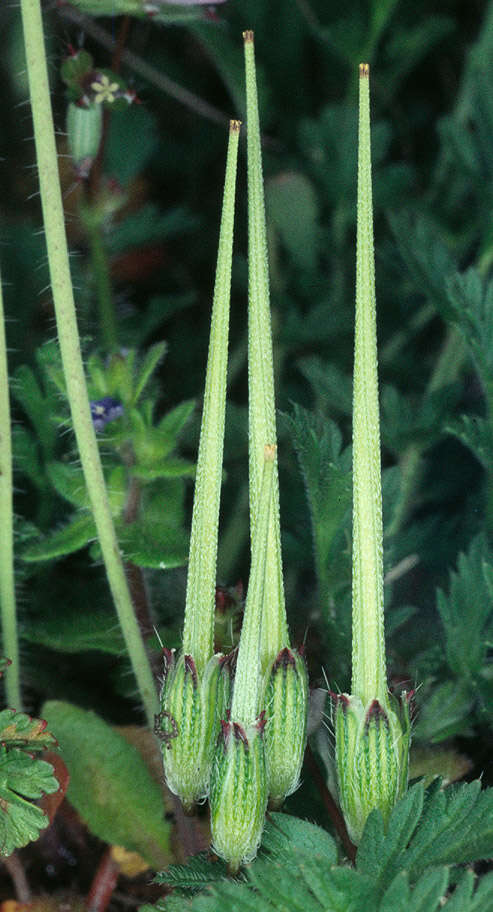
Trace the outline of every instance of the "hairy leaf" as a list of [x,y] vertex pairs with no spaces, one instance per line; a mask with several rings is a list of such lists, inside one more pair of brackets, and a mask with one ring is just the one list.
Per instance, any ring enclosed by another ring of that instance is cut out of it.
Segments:
[[31,750],[44,750],[56,746],[56,739],[47,729],[46,721],[32,717],[16,710],[7,708],[0,712],[0,744],[9,747],[25,747]]
[[488,559],[488,551],[485,540],[480,536],[472,541],[467,554],[461,554],[458,559],[457,572],[450,572],[450,584],[448,597],[441,589],[437,593],[437,606],[445,631],[445,647],[448,664],[452,672],[459,677],[467,678],[480,672],[485,662],[486,656],[485,629],[493,611],[493,605],[490,598],[484,570],[485,563]]
[[388,831],[384,833],[382,816],[375,810],[368,819],[357,856],[357,869],[370,875],[379,886],[386,889],[400,870],[408,870],[410,882],[415,882],[425,869],[445,865],[468,863],[483,858],[488,858],[493,852],[493,789],[482,790],[479,781],[441,789],[438,779],[427,791],[425,803],[422,783],[413,786],[395,808],[391,816]]
[[70,522],[47,535],[42,539],[28,544],[21,552],[21,556],[24,561],[31,562],[45,561],[70,554],[84,547],[90,542],[98,537],[92,514],[88,513],[82,513],[76,515]]
[[151,776],[139,752],[97,715],[61,701],[49,701],[43,707],[43,713],[56,737],[70,774],[70,781],[67,796],[94,834],[109,843],[123,846],[142,855],[153,867],[162,867],[166,862],[169,849],[169,824],[165,821],[161,787]]
[[122,655],[125,651],[125,647],[122,633],[113,613],[108,614],[100,610],[92,610],[88,609],[81,613],[78,609],[74,610],[66,606],[63,613],[54,618],[44,618],[28,621],[24,624],[22,632],[23,639],[36,644],[45,646],[50,649],[71,654],[90,651],[96,651],[114,655]]
[[449,424],[444,429],[449,433],[457,437],[464,445],[470,449],[478,460],[487,471],[493,463],[493,429],[490,421],[475,415],[471,415],[463,414],[458,421]]
[[40,830],[48,825],[48,818],[41,809],[31,803],[31,799],[40,798],[44,793],[49,794],[58,790],[58,783],[53,774],[53,767],[44,761],[36,759],[18,748],[9,749],[0,745],[0,854],[8,856],[16,849],[38,838]]

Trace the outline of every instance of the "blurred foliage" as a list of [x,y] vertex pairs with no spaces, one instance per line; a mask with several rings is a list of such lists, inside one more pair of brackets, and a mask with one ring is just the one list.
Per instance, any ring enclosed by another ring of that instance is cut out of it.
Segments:
[[[273,332],[279,420],[280,499],[287,601],[294,642],[304,641],[313,685],[347,688],[350,674],[350,466],[356,191],[357,63],[368,59],[372,69],[373,154],[384,488],[388,669],[391,682],[416,686],[416,747],[456,739],[473,775],[493,785],[491,758],[493,710],[493,340],[493,227],[493,1],[355,0],[347,11],[319,0],[229,0],[212,10],[202,5],[168,26],[129,0],[127,20],[109,3],[102,18],[83,17],[97,4],[44,4],[60,164],[79,320],[94,411],[121,549],[146,595],[145,630],[149,647],[158,655],[152,625],[173,645],[182,626],[186,553],[200,412],[193,404],[203,392],[227,121],[244,115],[241,29],[254,28],[258,63],[271,271]],[[65,699],[120,723],[139,713],[102,571],[74,444],[53,335],[53,316],[36,188],[18,9],[4,3],[0,10],[4,102],[1,158],[2,255],[14,416],[17,539],[24,688],[33,711],[46,699]],[[245,160],[240,160],[232,306],[229,388],[218,583],[230,588],[248,577],[246,378],[246,217]],[[68,97],[61,73],[70,46],[88,51],[100,73],[119,73],[135,103],[119,111],[105,104],[103,144],[87,180],[74,173],[64,134]],[[287,810],[326,824],[326,811],[307,771],[301,791],[287,799]],[[218,646],[234,644],[241,610],[237,600],[218,620]],[[324,756],[331,735],[317,740]]]

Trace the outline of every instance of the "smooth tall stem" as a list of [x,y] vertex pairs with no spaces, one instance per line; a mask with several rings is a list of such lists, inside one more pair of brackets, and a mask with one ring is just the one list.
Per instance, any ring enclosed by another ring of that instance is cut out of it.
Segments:
[[383,541],[377,360],[375,283],[374,265],[369,93],[369,65],[360,64],[357,240],[355,345],[353,403],[353,626],[352,693],[360,697],[364,704],[376,698],[385,705],[387,693],[383,609]]
[[81,354],[69,263],[52,116],[40,0],[21,0],[21,6],[42,207],[52,289],[60,348],[73,424],[82,466],[111,591],[149,725],[153,726],[158,703],[154,680],[132,605],[110,510],[89,403]]
[[[244,40],[246,86],[248,179],[248,217],[249,311],[248,339],[250,498],[250,519],[252,547],[255,540],[266,441],[276,442],[273,359],[269,295],[269,280],[260,133],[255,65],[253,32],[246,30],[243,34]],[[285,608],[280,537],[278,465],[274,467],[273,500],[269,530],[261,651],[261,661],[263,671],[289,641]]]
[[193,510],[183,641],[184,653],[193,655],[198,672],[202,671],[213,652],[217,546],[225,420],[231,273],[237,160],[240,121],[231,121],[230,128],[214,294],[207,370]]
[[19,653],[16,610],[14,572],[13,531],[13,483],[11,429],[9,395],[7,353],[2,285],[0,276],[0,521],[1,535],[0,558],[0,599],[3,655],[11,660],[11,665],[5,670],[5,685],[7,705],[18,710],[22,709],[20,685]]

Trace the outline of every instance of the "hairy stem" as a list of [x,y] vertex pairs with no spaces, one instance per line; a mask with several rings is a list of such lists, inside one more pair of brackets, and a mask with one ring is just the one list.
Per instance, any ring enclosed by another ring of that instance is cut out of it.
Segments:
[[364,704],[376,698],[385,706],[387,693],[383,604],[383,538],[377,360],[375,280],[374,267],[369,86],[369,66],[361,63],[358,156],[358,195],[355,338],[353,406],[353,626],[352,693],[360,697]]
[[268,533],[272,508],[273,483],[276,449],[275,445],[265,445],[264,450],[264,464],[260,496],[258,505],[257,526],[253,550],[250,576],[239,646],[231,712],[231,719],[247,727],[253,723],[257,717],[261,670],[260,661],[260,648],[263,602],[266,581],[267,563]]
[[110,587],[120,623],[149,724],[152,728],[158,704],[153,676],[132,605],[110,510],[95,433],[92,421],[82,360],[70,271],[59,178],[49,88],[40,0],[22,0],[21,7],[42,206],[52,289],[60,348],[73,424],[83,470]]
[[108,354],[118,350],[118,337],[117,326],[110,272],[109,260],[104,241],[100,217],[89,204],[83,203],[80,210],[81,218],[87,233],[93,278],[95,282],[97,304],[99,315],[99,322],[103,344]]
[[[276,434],[273,360],[269,292],[269,283],[265,210],[253,32],[247,30],[243,33],[244,43],[246,87],[248,183],[248,216],[249,310],[248,333],[249,395],[250,517],[252,548],[255,540],[264,458],[264,447],[267,441],[276,444]],[[273,483],[273,501],[270,517],[261,647],[261,664],[263,672],[283,646],[290,646],[285,608],[280,535],[278,473],[275,464]]]
[[202,671],[213,652],[217,546],[224,437],[227,373],[230,293],[237,157],[240,128],[240,121],[231,121],[229,139],[221,223],[211,324],[209,350],[193,510],[183,641],[184,653],[193,655],[198,672]]

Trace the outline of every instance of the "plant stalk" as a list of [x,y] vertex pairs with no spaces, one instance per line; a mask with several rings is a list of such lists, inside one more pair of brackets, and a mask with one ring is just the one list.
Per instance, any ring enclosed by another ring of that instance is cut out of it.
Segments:
[[153,727],[158,705],[155,683],[131,601],[107,496],[97,442],[92,421],[81,353],[69,263],[52,116],[40,0],[21,0],[21,8],[42,207],[54,304],[60,348],[75,435],[111,591],[141,697],[143,701],[149,726]]
[[353,408],[353,626],[352,693],[360,698],[364,704],[376,698],[384,707],[387,702],[387,694],[383,602],[383,538],[377,360],[375,280],[374,262],[369,89],[369,66],[361,63],[359,115],[356,301]]
[[[244,41],[246,88],[248,184],[248,226],[249,302],[248,347],[249,381],[249,468],[251,541],[255,542],[264,459],[264,448],[266,441],[276,444],[276,434],[273,359],[271,330],[268,261],[263,180],[253,32],[247,30],[243,33]],[[264,672],[283,646],[290,646],[285,608],[280,533],[278,472],[276,463],[273,474],[273,500],[270,514],[261,647],[261,667]]]
[[258,507],[258,521],[254,544],[250,576],[237,660],[231,714],[231,719],[246,728],[256,720],[259,709],[259,698],[261,669],[259,652],[260,648],[263,598],[266,581],[268,533],[272,508],[273,482],[276,452],[276,446],[266,445],[264,449],[265,455],[262,482]]
[[100,218],[93,210],[89,203],[83,202],[81,206],[80,213],[88,236],[92,270],[95,283],[100,326],[102,339],[105,348],[108,353],[112,353],[118,349],[118,332],[110,274],[109,258],[104,243]]
[[5,688],[7,705],[18,710],[22,709],[20,685],[19,654],[14,577],[13,522],[13,483],[11,430],[6,339],[2,284],[0,276],[0,526],[1,530],[0,565],[0,596],[3,654],[11,660],[11,664],[5,671]]
[[183,652],[193,656],[200,674],[214,651],[214,625],[217,547],[224,438],[227,379],[228,344],[231,275],[237,159],[240,128],[240,122],[232,119],[230,127],[222,212],[214,293],[208,358],[193,510],[183,640]]

